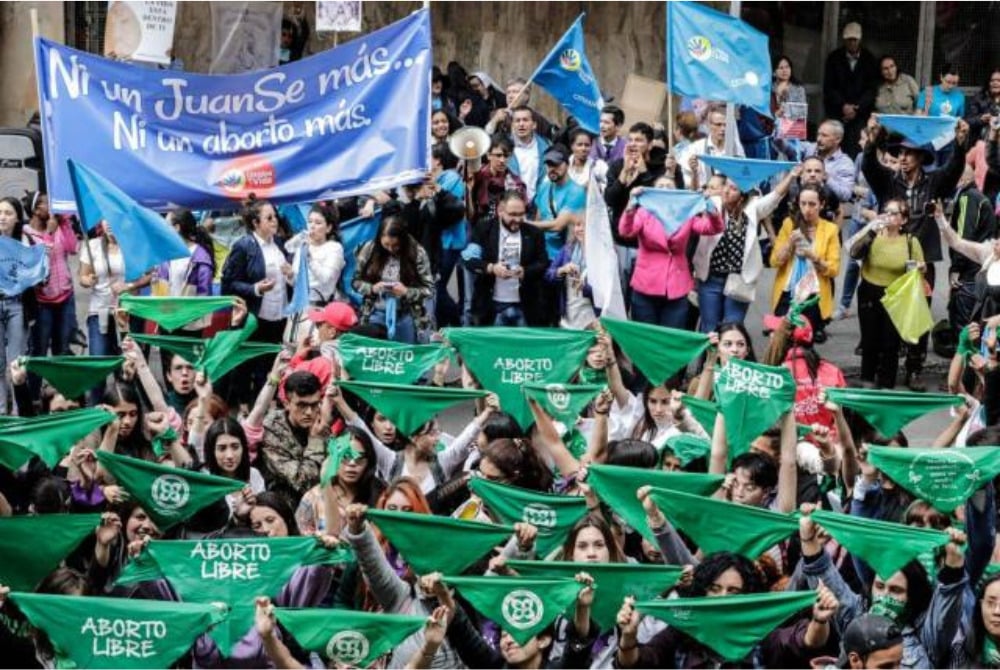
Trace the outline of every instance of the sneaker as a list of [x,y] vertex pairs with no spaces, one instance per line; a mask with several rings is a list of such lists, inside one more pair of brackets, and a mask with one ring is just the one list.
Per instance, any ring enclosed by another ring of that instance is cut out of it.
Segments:
[[834,312],[832,316],[832,320],[835,321],[843,320],[848,318],[852,315],[849,308],[843,307],[842,305],[838,305]]
[[910,391],[917,393],[922,393],[926,392],[927,388],[926,384],[919,372],[907,373],[907,379],[906,384]]

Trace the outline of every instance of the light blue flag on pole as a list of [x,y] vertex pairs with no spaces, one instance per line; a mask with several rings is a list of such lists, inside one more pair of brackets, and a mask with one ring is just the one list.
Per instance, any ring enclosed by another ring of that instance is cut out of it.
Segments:
[[371,218],[357,217],[341,224],[339,229],[345,257],[345,266],[341,276],[341,287],[344,294],[356,305],[360,305],[363,297],[350,286],[356,270],[356,253],[364,243],[374,239],[381,221],[381,210],[376,210]]
[[529,80],[544,88],[570,114],[574,117],[582,128],[594,134],[599,134],[600,111],[603,106],[603,97],[585,52],[583,25],[585,14],[581,14],[544,59]]
[[19,295],[29,288],[45,281],[49,271],[49,262],[45,246],[40,244],[32,245],[25,245],[7,236],[0,236],[0,293],[4,296],[15,296]]
[[684,190],[653,188],[644,188],[641,193],[635,199],[637,204],[653,214],[662,224],[668,235],[674,234],[691,217],[708,210],[711,206],[711,202],[701,193]]
[[772,72],[767,36],[740,19],[713,10],[694,2],[667,2],[667,79],[670,90],[677,94],[748,106],[766,117],[771,117],[770,102]]
[[879,114],[877,118],[879,123],[889,129],[902,135],[907,139],[919,145],[931,145],[935,150],[939,150],[954,140],[957,118],[949,116],[915,116]]
[[277,209],[278,216],[284,216],[293,235],[301,232],[307,228],[308,213],[311,207],[311,203],[300,203],[296,204],[281,205]]
[[131,282],[139,279],[150,269],[166,261],[189,257],[191,253],[181,237],[165,219],[158,214],[142,206],[105,178],[72,159],[68,159],[69,173],[81,222],[85,230],[94,230],[102,220],[107,222],[121,249],[125,267],[125,280]]
[[285,309],[284,316],[288,317],[294,314],[301,314],[307,311],[309,307],[309,298],[310,294],[308,260],[308,242],[304,242],[300,248],[299,253],[299,259],[293,291],[292,297]]
[[747,191],[768,180],[776,174],[790,170],[795,167],[798,163],[786,161],[777,161],[717,156],[699,155],[698,159],[706,164],[716,172],[720,173],[735,182],[741,191]]

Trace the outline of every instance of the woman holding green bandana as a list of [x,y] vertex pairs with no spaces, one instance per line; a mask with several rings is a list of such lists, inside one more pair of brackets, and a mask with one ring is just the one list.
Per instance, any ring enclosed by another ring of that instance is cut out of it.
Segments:
[[716,331],[708,333],[709,340],[712,347],[707,351],[704,366],[700,375],[692,379],[689,386],[688,393],[699,399],[712,400],[714,394],[713,390],[716,364],[723,367],[728,364],[730,358],[757,362],[754,350],[752,340],[748,331],[743,323],[727,322],[719,325]]
[[995,563],[990,565],[976,592],[977,597],[974,609],[969,617],[963,620],[962,629],[951,650],[950,668],[1000,668],[1000,565]]
[[[947,667],[950,659],[950,645],[958,630],[962,614],[964,594],[968,584],[964,569],[965,558],[962,547],[966,540],[964,533],[949,527],[950,540],[945,546],[945,561],[937,575],[936,583],[932,588],[925,569],[918,559],[909,560],[902,569],[887,577],[876,576],[870,584],[867,599],[852,591],[841,576],[824,547],[829,535],[811,518],[812,506],[803,506],[799,527],[802,555],[792,582],[802,578],[810,588],[822,583],[832,590],[842,605],[836,619],[838,630],[843,631],[854,617],[863,612],[867,604],[868,612],[889,618],[900,626],[904,640],[903,668]],[[891,552],[897,549],[887,543],[883,551]]]

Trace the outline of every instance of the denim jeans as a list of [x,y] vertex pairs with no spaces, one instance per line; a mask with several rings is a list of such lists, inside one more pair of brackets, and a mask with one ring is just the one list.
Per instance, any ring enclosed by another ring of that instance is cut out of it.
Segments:
[[[106,356],[119,355],[121,351],[118,342],[113,314],[108,316],[107,332],[101,334],[100,329],[99,315],[93,314],[86,318],[89,354],[93,356]],[[92,389],[89,395],[91,404],[95,405],[100,402],[104,394],[105,389],[103,384]]]
[[647,295],[633,290],[631,298],[631,317],[634,321],[678,329],[686,328],[689,305],[687,295],[671,300],[664,297]]
[[55,304],[45,303],[40,303],[32,341],[32,356],[44,356],[48,354],[51,347],[51,355],[64,355],[70,353],[69,345],[72,334],[76,326],[75,303],[72,293],[64,302]]
[[[415,324],[412,315],[407,311],[400,311],[397,315],[394,337],[390,338],[392,341],[408,344],[417,344]],[[386,314],[384,309],[376,309],[371,314],[368,321],[375,324],[386,325]]]
[[726,276],[710,275],[705,281],[698,281],[697,290],[701,315],[699,330],[704,333],[715,331],[720,323],[742,323],[749,308],[750,303],[741,301],[725,296],[723,292],[726,281]]
[[494,301],[494,307],[495,315],[494,326],[523,327],[527,325],[523,311],[518,303],[503,303]]
[[20,297],[10,299],[0,299],[0,365],[2,365],[3,376],[0,380],[0,414],[6,414],[8,410],[8,403],[12,397],[7,373],[10,362],[24,354],[26,349],[27,334],[24,322],[23,307]]

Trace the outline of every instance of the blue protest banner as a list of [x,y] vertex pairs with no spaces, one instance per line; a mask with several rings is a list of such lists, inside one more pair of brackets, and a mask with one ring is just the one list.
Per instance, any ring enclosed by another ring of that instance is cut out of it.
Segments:
[[250,193],[280,203],[317,201],[381,190],[421,180],[429,166],[430,73],[431,65],[429,12],[423,9],[400,21],[331,50],[276,68],[260,72],[214,76],[152,69],[111,61],[39,38],[34,43],[49,196],[52,210],[64,213],[75,209],[66,160],[80,160],[100,174],[114,177],[119,187],[142,205],[159,210],[179,204],[196,209],[232,209]]
[[375,237],[381,222],[381,210],[376,210],[371,218],[357,217],[341,224],[339,230],[344,251],[345,261],[345,266],[341,276],[341,290],[356,305],[360,305],[363,297],[350,286],[356,270],[356,255],[361,246]]
[[667,79],[670,89],[677,94],[744,105],[770,118],[770,100],[772,72],[768,47],[768,37],[740,19],[716,11],[694,2],[667,2]]
[[936,150],[940,150],[954,139],[957,119],[950,116],[915,116],[880,114],[877,118],[878,123],[893,131],[902,135],[907,139],[919,145],[929,144]]
[[756,187],[776,174],[790,170],[795,167],[798,163],[786,161],[777,161],[717,156],[699,155],[698,159],[706,164],[715,171],[722,174],[735,182],[742,192]]
[[535,71],[530,80],[542,87],[560,103],[566,111],[574,117],[582,128],[594,134],[599,134],[600,111],[603,106],[602,95],[585,52],[583,25],[585,14],[581,14],[548,54]]
[[0,236],[0,293],[4,296],[16,296],[28,289],[46,280],[49,270],[47,251],[44,245],[26,245],[8,236]]
[[72,189],[75,195],[79,216],[84,228],[89,231],[95,229],[102,220],[107,224],[121,248],[125,268],[125,279],[130,282],[138,280],[152,268],[166,261],[189,257],[191,253],[177,231],[160,215],[139,205],[119,188],[99,174],[85,166],[70,159],[68,165]]
[[635,198],[638,205],[650,212],[660,221],[669,236],[676,232],[689,218],[705,211],[711,206],[710,202],[702,193],[683,190],[652,188],[644,188],[640,194]]

